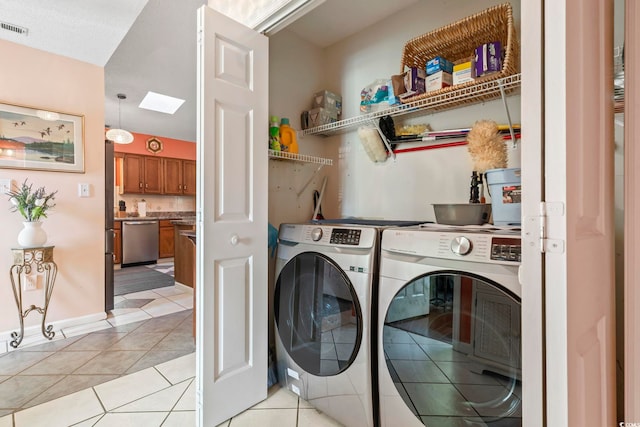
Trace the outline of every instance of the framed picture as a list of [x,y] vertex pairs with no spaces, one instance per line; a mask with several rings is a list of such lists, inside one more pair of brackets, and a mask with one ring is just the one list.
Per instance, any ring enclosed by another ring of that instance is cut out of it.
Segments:
[[22,106],[0,103],[0,168],[7,168],[84,173],[84,116],[43,110]]
[[163,142],[155,137],[152,137],[146,141],[146,149],[150,152],[154,154],[156,154],[162,151],[163,149]]

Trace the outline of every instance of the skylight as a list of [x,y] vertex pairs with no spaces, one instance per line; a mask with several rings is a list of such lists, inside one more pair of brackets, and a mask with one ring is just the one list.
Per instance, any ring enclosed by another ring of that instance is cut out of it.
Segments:
[[177,110],[185,101],[185,100],[149,91],[142,101],[139,105],[139,108],[170,114],[174,114]]

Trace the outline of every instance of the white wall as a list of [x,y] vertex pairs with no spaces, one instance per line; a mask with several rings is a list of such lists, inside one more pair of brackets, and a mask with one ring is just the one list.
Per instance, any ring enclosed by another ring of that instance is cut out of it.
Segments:
[[[326,64],[323,50],[313,45],[290,32],[282,31],[270,38],[270,70],[269,107],[270,115],[290,118],[292,127],[300,129],[300,113],[311,108],[312,96],[316,91],[324,89],[338,90],[326,86],[325,79]],[[313,191],[321,189],[323,178],[328,175],[328,185],[337,186],[338,175],[336,166],[324,166],[318,172],[318,165],[298,162],[278,160],[269,160],[269,221],[277,227],[284,222],[303,222],[311,219],[313,212]],[[299,153],[337,160],[338,144],[330,138],[307,136],[298,141]],[[326,218],[336,217],[338,213],[336,203],[323,203],[322,211]],[[335,200],[335,190],[328,190],[324,200]],[[301,192],[304,185],[310,181],[308,187]]]
[[[446,1],[423,1],[323,50],[304,43],[292,33],[285,30],[270,39],[271,57],[271,108],[283,104],[282,93],[272,91],[276,87],[289,87],[285,110],[292,116],[298,116],[302,110],[308,109],[311,96],[316,90],[327,89],[340,93],[343,98],[344,118],[359,115],[360,89],[379,78],[386,78],[400,72],[400,59],[403,46],[410,39],[502,2],[485,0],[473,2]],[[435,220],[430,203],[463,203],[468,201],[472,162],[465,146],[399,154],[395,161],[389,160],[383,164],[373,164],[364,151],[355,129],[344,134],[307,143],[307,137],[301,145],[300,152],[314,151],[319,144],[333,151],[326,155],[338,160],[331,168],[323,210],[325,217],[360,217],[394,219]],[[429,124],[435,130],[472,126],[478,119],[491,119],[506,124],[506,115],[501,100],[413,118],[412,122]],[[520,96],[513,96],[508,99],[512,120],[517,124],[520,119]],[[509,143],[509,167],[520,167],[520,150]],[[519,28],[520,2],[512,2],[516,27]],[[270,218],[281,218],[271,207]],[[303,205],[312,197],[304,195]]]

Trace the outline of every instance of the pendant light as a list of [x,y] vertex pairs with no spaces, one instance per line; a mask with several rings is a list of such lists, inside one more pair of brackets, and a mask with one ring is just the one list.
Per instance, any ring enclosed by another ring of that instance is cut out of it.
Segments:
[[116,129],[109,129],[106,133],[107,139],[111,140],[115,143],[120,144],[128,144],[133,142],[134,138],[132,134],[128,131],[121,128],[121,100],[126,99],[126,94],[117,94],[118,102],[118,117],[119,115],[118,128]]

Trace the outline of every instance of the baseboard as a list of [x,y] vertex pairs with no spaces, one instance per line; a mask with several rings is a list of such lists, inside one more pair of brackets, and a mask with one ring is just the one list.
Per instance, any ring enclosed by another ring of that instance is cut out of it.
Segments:
[[[58,332],[61,330],[92,323],[107,319],[107,314],[104,312],[99,312],[93,314],[72,318],[54,321],[45,323],[45,327],[51,325],[56,333],[56,338],[63,336]],[[41,324],[25,327],[23,341],[34,341],[28,339],[40,337],[44,340],[43,343],[48,341],[42,335],[41,328]],[[12,340],[11,333],[19,331],[19,327],[14,328],[16,329],[0,332],[0,354],[9,350],[9,344]]]
[[193,293],[193,288],[189,286],[183,284],[179,282],[175,281],[175,285],[174,286],[184,292]]

